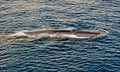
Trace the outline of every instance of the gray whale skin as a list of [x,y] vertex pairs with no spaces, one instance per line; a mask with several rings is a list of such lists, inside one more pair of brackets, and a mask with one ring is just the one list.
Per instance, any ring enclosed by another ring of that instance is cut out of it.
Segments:
[[103,32],[96,30],[83,30],[69,29],[38,29],[36,30],[30,30],[18,31],[14,33],[1,33],[0,36],[4,37],[2,38],[6,37],[7,38],[18,39],[22,38],[20,39],[29,39],[36,40],[36,39],[43,40],[67,40],[80,39],[84,39],[96,37],[99,35],[103,34]]

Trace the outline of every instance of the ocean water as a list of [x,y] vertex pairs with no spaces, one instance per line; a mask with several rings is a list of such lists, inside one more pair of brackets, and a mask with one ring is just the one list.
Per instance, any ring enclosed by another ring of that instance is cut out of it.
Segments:
[[0,33],[11,32],[23,30],[43,29],[54,28],[74,28],[82,30],[99,30],[104,31],[107,33],[103,36],[91,39],[84,40],[66,41],[42,41],[22,42],[16,42],[11,40],[7,41],[4,41],[4,39],[0,39],[0,72],[120,72],[120,0],[0,0]]

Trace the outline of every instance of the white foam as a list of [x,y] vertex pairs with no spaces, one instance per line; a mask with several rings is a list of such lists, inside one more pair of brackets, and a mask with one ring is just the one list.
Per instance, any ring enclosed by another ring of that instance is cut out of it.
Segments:
[[22,31],[18,31],[20,32],[17,32],[13,34],[9,35],[10,36],[28,36]]
[[75,35],[63,35],[63,37],[72,38],[76,38],[81,39],[90,38],[88,37],[79,37]]
[[66,28],[65,30],[76,30],[76,28],[72,27],[68,27],[70,28]]

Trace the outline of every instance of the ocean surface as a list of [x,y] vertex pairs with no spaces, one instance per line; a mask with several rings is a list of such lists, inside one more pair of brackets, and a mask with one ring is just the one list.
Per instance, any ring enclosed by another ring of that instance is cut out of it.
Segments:
[[10,40],[6,41],[3,40],[5,39],[0,39],[0,72],[120,72],[120,0],[0,0],[0,33],[12,32],[24,30],[44,29],[55,28],[74,28],[82,30],[96,30],[105,31],[106,33],[105,35],[95,38],[83,40],[65,41],[40,41],[38,40],[30,42],[18,42]]

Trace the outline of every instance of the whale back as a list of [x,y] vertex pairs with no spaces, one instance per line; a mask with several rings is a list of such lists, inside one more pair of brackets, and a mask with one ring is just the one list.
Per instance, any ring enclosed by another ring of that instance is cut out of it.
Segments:
[[0,37],[11,37],[9,38],[17,39],[22,38],[23,39],[24,38],[31,39],[35,39],[50,40],[56,40],[71,39],[83,39],[95,37],[101,34],[102,34],[102,32],[97,30],[83,30],[69,29],[46,29],[42,30],[31,30],[19,31],[12,34],[6,33],[0,34]]

